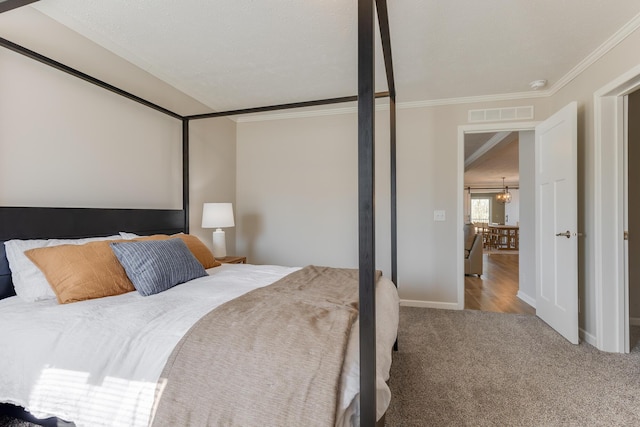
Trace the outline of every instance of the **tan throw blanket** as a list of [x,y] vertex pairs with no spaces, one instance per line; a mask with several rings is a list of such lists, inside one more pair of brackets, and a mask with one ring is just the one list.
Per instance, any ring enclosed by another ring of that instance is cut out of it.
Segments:
[[334,426],[342,366],[351,327],[358,314],[358,270],[308,266],[283,278],[271,285],[252,291],[213,310],[192,327],[174,349],[161,376],[161,393],[152,426]]

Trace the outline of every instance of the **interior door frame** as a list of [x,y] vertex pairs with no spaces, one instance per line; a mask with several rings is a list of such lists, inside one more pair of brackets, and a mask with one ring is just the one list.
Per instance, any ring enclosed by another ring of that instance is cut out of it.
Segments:
[[609,83],[594,93],[594,210],[594,228],[593,233],[595,307],[596,315],[596,347],[604,351],[624,353],[628,345],[629,324],[628,307],[628,284],[626,280],[625,248],[624,239],[624,219],[626,206],[625,193],[625,122],[626,106],[625,97],[640,88],[640,64]]
[[[458,126],[458,143],[457,192],[457,226],[456,253],[464,254],[464,231],[463,233],[465,212],[464,205],[464,144],[465,134],[510,131],[514,132],[523,131],[535,131],[535,127],[541,122],[538,121],[522,122],[492,123],[461,125]],[[464,309],[464,258],[460,256],[457,263],[457,309],[461,310]]]
[[[628,114],[628,96],[623,96],[623,118],[624,122],[623,129],[623,165],[623,230],[629,231],[628,215],[629,211],[628,195],[629,193],[628,178],[629,173],[628,166],[628,153],[629,137]],[[629,303],[630,299],[629,276],[629,248],[628,241],[623,239],[623,260],[624,266],[623,270],[624,278],[624,320],[625,318],[623,335],[626,339],[624,341],[624,353],[630,353],[630,310]]]

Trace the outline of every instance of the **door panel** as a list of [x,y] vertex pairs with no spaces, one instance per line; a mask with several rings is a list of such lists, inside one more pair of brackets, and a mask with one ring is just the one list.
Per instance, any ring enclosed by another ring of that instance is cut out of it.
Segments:
[[577,234],[577,104],[573,102],[536,127],[536,207],[537,213],[536,258],[537,267],[536,282],[536,314],[571,342],[577,344],[578,338]]

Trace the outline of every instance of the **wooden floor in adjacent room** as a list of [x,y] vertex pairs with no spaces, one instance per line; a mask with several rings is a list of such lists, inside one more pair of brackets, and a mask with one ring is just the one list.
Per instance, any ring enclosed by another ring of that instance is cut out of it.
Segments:
[[484,272],[481,277],[473,276],[465,276],[465,309],[509,313],[528,314],[535,315],[535,309],[517,297],[519,276],[518,254],[487,253],[483,255],[483,268]]

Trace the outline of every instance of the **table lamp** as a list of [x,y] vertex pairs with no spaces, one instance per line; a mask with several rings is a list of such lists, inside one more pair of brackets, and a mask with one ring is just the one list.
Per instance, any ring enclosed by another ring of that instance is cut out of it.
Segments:
[[225,232],[220,228],[227,227],[234,227],[234,221],[232,203],[204,203],[203,207],[202,228],[217,228],[213,233],[213,255],[217,258],[222,258],[226,257],[226,245]]

